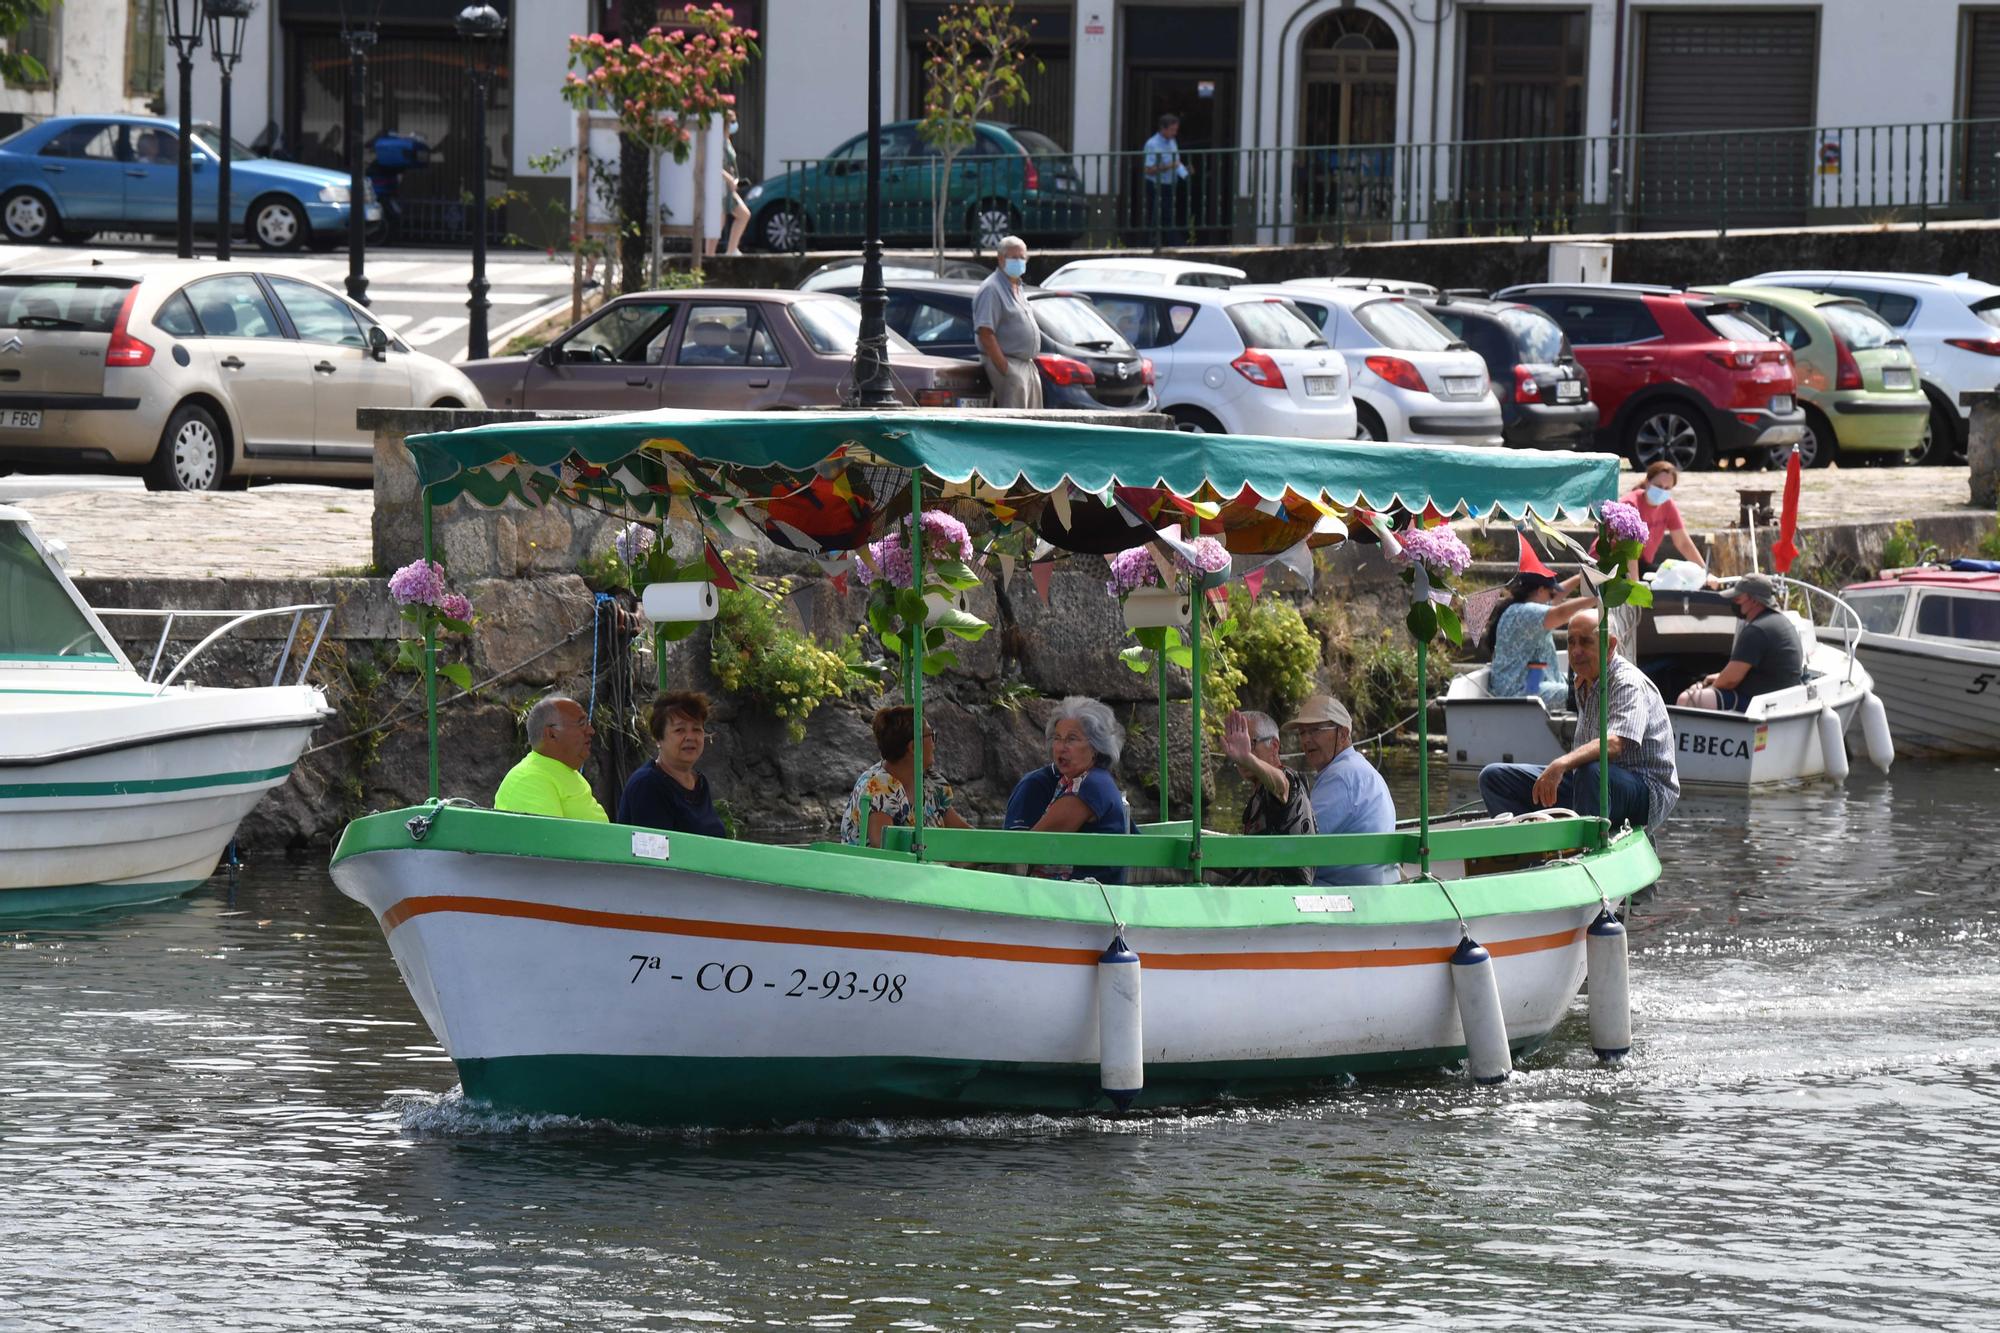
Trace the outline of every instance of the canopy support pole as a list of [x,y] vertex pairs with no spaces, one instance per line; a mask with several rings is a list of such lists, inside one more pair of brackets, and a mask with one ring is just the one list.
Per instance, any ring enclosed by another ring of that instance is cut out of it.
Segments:
[[1599,743],[1599,774],[1600,846],[1609,846],[1612,828],[1609,810],[1609,776],[1610,756],[1608,744],[1608,641],[1611,631],[1609,610],[1600,593],[1597,642],[1598,654],[1598,675],[1596,697]]
[[1418,856],[1420,876],[1429,877],[1429,821],[1428,710],[1427,675],[1428,642],[1420,638],[1416,647],[1416,677],[1419,708],[1417,714],[1419,747],[1418,758],[1419,841]]
[[[1194,883],[1203,883],[1201,860],[1203,773],[1202,765],[1203,647],[1202,629],[1207,599],[1202,573],[1197,569],[1192,576],[1194,583],[1190,632],[1192,659],[1191,704],[1191,828],[1189,850],[1190,869]],[[1198,540],[1200,535],[1200,516],[1195,514],[1190,517],[1190,542]]]
[[1166,653],[1163,649],[1155,654],[1156,673],[1158,689],[1159,820],[1164,823],[1170,821],[1170,771],[1168,693]]
[[[437,629],[434,619],[427,617],[425,628],[424,665],[423,669],[426,705],[428,796],[434,802],[440,799],[440,773],[438,739]],[[432,508],[427,486],[423,491],[422,535],[423,541],[423,557],[428,567],[433,560],[433,531]]]
[[[913,774],[915,790],[910,793],[913,819],[912,855],[919,863],[925,859],[924,763],[923,662],[927,650],[928,628],[927,610],[906,631],[904,637],[904,657],[910,704],[913,710]],[[912,588],[922,598],[925,583],[922,519],[922,471],[913,468],[911,474],[909,535]]]

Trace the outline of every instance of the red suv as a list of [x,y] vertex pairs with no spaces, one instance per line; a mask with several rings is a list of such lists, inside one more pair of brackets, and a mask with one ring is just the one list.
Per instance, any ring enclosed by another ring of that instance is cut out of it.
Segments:
[[1536,284],[1508,288],[1495,296],[1539,307],[1559,323],[1589,375],[1591,397],[1600,408],[1599,446],[1614,447],[1642,467],[1664,457],[1685,471],[1712,467],[1719,456],[1760,460],[1803,437],[1807,419],[1796,400],[1795,367],[1790,349],[1745,311],[1742,302],[1693,294],[1678,289],[1627,284],[1576,285]]

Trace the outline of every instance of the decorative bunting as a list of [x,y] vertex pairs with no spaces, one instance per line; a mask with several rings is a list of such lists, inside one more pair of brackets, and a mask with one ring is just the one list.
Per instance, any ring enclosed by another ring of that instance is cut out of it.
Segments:
[[1031,563],[1031,572],[1037,592],[1044,605],[1050,604],[1053,560],[1037,560]]
[[704,558],[713,575],[716,588],[724,590],[737,590],[740,586],[736,579],[731,575],[720,553],[711,541],[704,540]]
[[1242,581],[1253,601],[1257,599],[1260,595],[1267,571],[1266,567],[1260,567],[1247,573]]
[[1073,529],[1071,503],[1067,486],[1059,486],[1049,493],[1048,499],[1055,512],[1061,527],[1066,531]]

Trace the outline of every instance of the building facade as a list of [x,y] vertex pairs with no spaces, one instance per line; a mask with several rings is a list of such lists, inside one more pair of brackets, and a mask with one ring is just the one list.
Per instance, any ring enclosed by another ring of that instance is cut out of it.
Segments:
[[48,78],[31,86],[0,85],[0,136],[51,116],[108,111],[142,113],[161,96],[165,67],[164,0],[65,0],[30,20],[28,27],[14,39],[17,47],[35,56],[48,71]]

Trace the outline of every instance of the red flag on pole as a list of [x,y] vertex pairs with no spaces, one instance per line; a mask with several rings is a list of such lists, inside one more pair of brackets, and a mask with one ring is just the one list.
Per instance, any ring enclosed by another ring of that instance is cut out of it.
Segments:
[[1802,461],[1800,453],[1795,447],[1789,456],[1780,524],[1780,534],[1772,549],[1772,558],[1778,573],[1787,574],[1800,551],[1795,541],[1800,497]]

